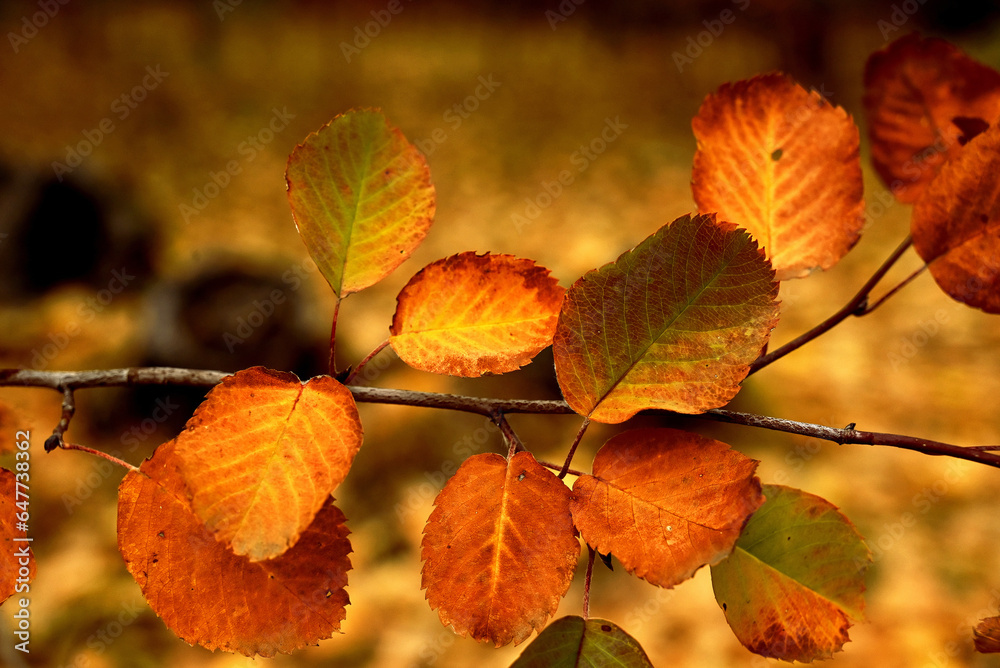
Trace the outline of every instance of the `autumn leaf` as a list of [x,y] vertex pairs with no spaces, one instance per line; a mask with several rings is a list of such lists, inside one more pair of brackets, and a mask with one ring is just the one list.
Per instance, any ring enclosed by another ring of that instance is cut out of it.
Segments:
[[643,409],[657,408],[686,413],[698,413],[727,404],[737,393],[752,361],[758,356],[777,321],[777,284],[768,262],[748,233],[707,214],[678,218],[608,265],[587,273],[567,291],[554,337],[553,352],[558,383],[568,404],[577,412],[599,422],[620,423]]
[[706,98],[692,124],[697,143],[692,180],[693,195],[701,213],[716,212],[719,217],[748,230],[766,252],[779,280],[806,276],[817,268],[827,269],[837,263],[858,240],[864,223],[858,129],[844,109],[830,104],[817,92],[808,92],[783,73],[772,73],[724,85]]
[[766,657],[806,662],[821,658],[828,658],[849,640],[848,629],[853,621],[864,620],[864,573],[871,562],[871,553],[852,524],[829,502],[802,491],[775,485],[765,485],[763,489],[768,501],[751,517],[730,557],[712,568],[712,580],[716,598],[737,638],[751,651]]
[[289,156],[286,174],[289,201],[296,226],[314,261],[340,299],[374,284],[389,274],[411,255],[427,234],[435,213],[435,194],[424,157],[377,109],[359,109],[339,115],[296,147]]
[[210,392],[176,440],[176,454],[194,512],[218,539],[230,545],[237,555],[247,555],[251,561],[273,558],[295,544],[296,540],[347,474],[362,441],[362,430],[352,392],[331,377],[321,376],[302,384],[294,374],[254,367],[228,377]]
[[518,369],[551,343],[565,291],[546,269],[529,260],[506,255],[495,255],[466,252],[437,261],[422,269],[401,291],[391,328],[390,344],[401,359],[412,367],[435,373],[474,377],[489,373],[502,373]]
[[1000,313],[1000,181],[986,175],[996,175],[1000,169],[1000,125],[995,125],[970,141],[960,153],[942,167],[938,176],[927,188],[923,196],[915,205],[911,221],[911,232],[915,250],[928,265],[932,275],[940,287],[954,299],[989,313]]
[[666,428],[629,430],[612,438],[598,451],[593,464],[593,475],[581,475],[574,484],[570,507],[575,524],[584,539],[597,553],[613,553],[628,571],[656,585],[669,588],[693,576],[696,570],[707,564],[715,564],[729,555],[747,519],[764,501],[759,480],[754,474],[757,462],[729,448],[726,444],[688,432]]
[[[0,604],[17,591],[25,591],[23,586],[34,579],[36,566],[30,543],[22,540],[27,536],[26,530],[16,528],[19,522],[18,515],[22,513],[28,513],[27,496],[28,490],[25,485],[20,485],[21,495],[17,496],[18,486],[15,472],[0,467]],[[23,504],[19,508],[17,504],[19,500]]]
[[567,616],[552,623],[533,641],[526,648],[519,658],[512,664],[510,668],[652,668],[652,664],[637,641],[612,622],[595,618],[584,619],[576,616]]
[[438,496],[424,531],[422,546],[423,570],[422,585],[431,608],[436,609],[443,624],[452,626],[457,633],[500,646],[524,641],[534,630],[540,630],[555,611],[570,585],[580,552],[569,508],[569,490],[561,480],[538,464],[530,453],[518,452],[509,461],[497,454],[479,454],[466,459]]
[[1000,652],[1000,616],[995,616],[980,620],[979,624],[973,630],[975,650],[981,653],[996,653]]
[[916,202],[944,163],[960,152],[962,144],[959,140],[970,128],[993,124],[1000,116],[1000,73],[970,58],[955,46],[943,40],[908,34],[871,55],[866,64],[864,79],[864,107],[867,112],[873,164],[877,172],[899,201],[905,203]]
[[150,606],[177,635],[189,643],[246,655],[274,656],[278,652],[287,653],[333,635],[345,617],[349,599],[345,589],[351,549],[343,514],[328,498],[310,526],[305,529],[296,545],[276,559],[252,562],[231,552],[223,543],[217,542],[196,516],[187,500],[174,442],[161,445],[139,470],[129,472],[119,486],[118,545],[128,570],[139,585]]

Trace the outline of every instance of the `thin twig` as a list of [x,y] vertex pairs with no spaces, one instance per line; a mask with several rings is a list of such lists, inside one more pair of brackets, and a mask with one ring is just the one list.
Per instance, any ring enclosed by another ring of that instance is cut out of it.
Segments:
[[[828,331],[850,316],[860,316],[871,312],[875,307],[868,308],[868,302],[870,293],[878,283],[912,244],[912,238],[908,236],[903,241],[847,304],[833,315],[803,334],[772,352],[759,356],[750,366],[748,376],[756,372],[797,349]],[[895,292],[898,287],[889,293]],[[883,298],[876,305],[882,302]]]
[[[965,447],[903,435],[835,428],[767,416],[716,409],[693,417],[732,423],[813,437],[844,445],[853,444],[879,445],[907,449],[930,455],[949,456],[1000,468],[1000,455],[988,451],[997,447],[984,445]],[[71,372],[0,369],[0,387],[41,387],[63,392],[65,388],[76,389],[100,387],[150,385],[175,385],[211,387],[229,376],[226,372],[155,367]],[[564,401],[551,400],[496,399],[393,389],[350,386],[355,400],[360,402],[393,404],[461,411],[492,417],[496,411],[511,413],[577,415]],[[666,411],[654,411],[661,414],[673,414]]]
[[589,552],[583,594],[583,619],[589,619],[590,613],[590,594],[594,561],[595,561],[595,550],[588,545]]
[[867,305],[863,313],[857,314],[860,316],[869,314],[877,308],[897,292],[910,283],[927,269],[928,265],[925,264],[916,270],[890,290],[883,295],[876,301]]
[[494,423],[498,426],[509,445],[508,456],[508,460],[519,451],[525,451],[526,449],[522,442],[513,429],[507,420],[502,411],[497,411],[492,418]]
[[67,450],[77,450],[103,458],[109,461],[132,471],[139,471],[138,467],[133,466],[127,462],[105,452],[77,444],[63,442],[60,448]]
[[[560,471],[563,469],[563,465],[551,463],[546,461],[540,460],[536,460],[538,464],[544,467],[554,471]],[[571,468],[567,470],[567,474],[579,477],[580,476],[587,475],[583,472]]]
[[375,357],[380,352],[389,345],[389,341],[387,338],[365,357],[358,364],[348,375],[344,380],[342,384],[349,385],[358,376],[371,359]]
[[570,448],[566,458],[564,464],[557,477],[563,479],[569,471],[569,468],[578,446],[590,423],[590,418],[584,418],[584,420],[576,435],[575,439]]
[[341,300],[338,295],[334,308],[331,327],[330,339],[329,374],[335,377],[337,376],[336,359],[336,330]]
[[70,421],[75,413],[75,404],[74,400],[73,389],[67,386],[62,387],[63,395],[62,410],[60,420],[54,429],[52,434],[45,442],[44,449],[47,453],[64,445],[63,438],[64,433],[68,430]]

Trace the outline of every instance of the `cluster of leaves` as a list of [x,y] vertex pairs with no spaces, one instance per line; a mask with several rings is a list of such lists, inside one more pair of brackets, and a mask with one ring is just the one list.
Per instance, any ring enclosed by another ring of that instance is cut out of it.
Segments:
[[[556,378],[567,404],[585,420],[618,424],[649,408],[695,415],[728,404],[763,351],[778,319],[778,283],[834,266],[858,240],[865,223],[858,130],[848,113],[780,73],[725,85],[707,97],[692,124],[697,144],[691,185],[699,212],[668,223],[612,262],[585,274],[567,289],[532,260],[494,254],[460,253],[425,266],[400,292],[387,342],[406,364],[428,372],[470,377],[514,371],[552,344]],[[422,539],[423,585],[429,604],[457,633],[500,646],[540,633],[515,666],[592,665],[650,666],[641,646],[610,621],[571,616],[545,626],[568,589],[580,559],[581,537],[593,554],[614,555],[626,570],[658,587],[673,587],[709,564],[717,601],[738,639],[753,653],[806,662],[841,650],[853,622],[864,619],[863,578],[871,554],[852,524],[829,502],[800,490],[759,483],[755,462],[721,442],[679,430],[627,429],[608,440],[570,488],[564,481],[573,451],[561,469],[540,464],[508,428],[509,453],[470,455],[438,495]],[[335,634],[346,615],[350,544],[344,516],[332,499],[362,444],[362,427],[351,390],[335,372],[303,382],[290,373],[251,367],[215,386],[180,434],[124,478],[119,491],[119,549],[152,608],[184,641],[248,655],[289,652]],[[875,167],[900,202],[914,203],[912,242],[942,288],[955,299],[992,313],[1000,312],[1000,181],[983,178],[1000,167],[1000,75],[944,42],[910,35],[871,56],[864,77]],[[419,246],[434,218],[435,194],[423,155],[376,110],[354,110],[337,117],[294,148],[285,173],[293,218],[310,254],[340,301],[388,276]],[[0,487],[0,529],[6,542],[14,537],[12,498]],[[0,584],[11,581],[6,549],[0,553]],[[995,624],[978,635],[995,644]]]

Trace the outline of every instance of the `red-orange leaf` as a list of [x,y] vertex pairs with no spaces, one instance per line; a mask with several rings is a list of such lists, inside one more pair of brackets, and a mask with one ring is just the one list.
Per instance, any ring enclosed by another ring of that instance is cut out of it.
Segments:
[[277,652],[287,653],[330,636],[340,628],[349,600],[345,589],[351,549],[343,515],[329,497],[311,525],[305,529],[295,546],[276,559],[254,562],[232,553],[223,543],[216,541],[195,516],[187,500],[173,443],[166,443],[136,471],[127,474],[119,489],[118,525],[119,551],[150,605],[168,627],[188,643],[248,655],[272,656]]
[[495,255],[466,252],[437,261],[422,269],[400,292],[391,330],[390,344],[404,362],[420,370],[475,378],[487,373],[502,373],[518,369],[551,343],[565,291],[546,269],[529,260],[506,255]]
[[664,227],[612,263],[584,275],[567,291],[552,346],[558,383],[568,404],[577,412],[599,422],[620,423],[643,409],[659,408],[686,413],[698,413],[724,405],[736,395],[752,361],[758,356],[777,320],[777,284],[769,264],[750,236],[730,223],[716,222],[712,215],[685,216]]
[[858,240],[863,226],[862,176],[859,153],[859,133],[853,121],[842,108],[830,105],[819,93],[807,91],[784,74],[774,73],[724,85],[706,98],[692,124],[698,147],[693,164],[692,189],[700,212],[716,212],[718,216],[750,231],[767,253],[779,280],[806,276],[817,268],[828,269],[841,259]]
[[361,425],[351,391],[332,378],[322,375],[302,384],[293,374],[256,367],[235,373],[213,389],[177,438],[177,455],[194,511],[218,539],[231,545],[235,554],[246,555],[253,561],[275,557],[292,546],[348,472],[362,441]]
[[994,177],[1000,172],[1000,125],[994,125],[971,141],[957,156],[942,167],[938,176],[927,188],[923,196],[915,205],[911,222],[911,231],[915,250],[928,263],[932,275],[941,288],[954,299],[990,313],[1000,313],[1000,181]]
[[457,633],[501,645],[523,642],[534,630],[540,630],[555,611],[570,584],[580,551],[569,509],[569,489],[553,474],[538,464],[530,453],[520,451],[508,461],[496,453],[469,456],[437,497],[422,543],[423,573],[422,583],[431,608],[436,609],[443,624],[452,626]]
[[574,484],[571,506],[574,522],[587,543],[599,553],[615,555],[628,571],[656,585],[669,588],[693,576],[696,570],[707,564],[715,564],[729,555],[747,519],[764,501],[759,480],[754,474],[757,462],[729,448],[726,444],[688,432],[671,429],[642,429],[623,432],[606,442],[594,459],[593,474],[580,476]]
[[358,109],[340,115],[311,135],[289,155],[286,173],[289,201],[297,228],[313,259],[339,298],[368,287],[386,276],[411,255],[427,234],[435,213],[435,195],[425,158],[377,109]]
[[944,163],[961,149],[962,143],[959,139],[972,127],[993,124],[1000,116],[1000,73],[970,58],[956,47],[944,40],[911,34],[899,39],[869,57],[864,76],[864,105],[867,112],[873,165],[900,202],[913,203],[918,199]]
[[[28,502],[29,487],[25,484],[18,485],[15,472],[0,468],[0,603],[16,592],[26,592],[25,586],[34,578],[36,566],[29,542],[23,540],[27,534],[26,530],[17,528],[20,521],[18,515],[23,513],[22,518],[26,522],[30,520],[30,512]],[[21,508],[16,504],[22,502]]]
[[1000,652],[1000,616],[995,616],[980,620],[979,624],[973,629],[974,643],[976,650],[981,653],[996,653]]

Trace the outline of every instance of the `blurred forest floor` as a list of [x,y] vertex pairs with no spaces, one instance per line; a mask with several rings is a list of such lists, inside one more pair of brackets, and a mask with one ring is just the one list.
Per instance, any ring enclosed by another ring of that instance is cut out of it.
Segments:
[[[757,2],[583,4],[552,24],[559,3],[525,3],[475,10],[445,3],[401,0],[400,10],[366,42],[358,36],[389,3],[185,3],[69,3],[24,42],[10,43],[39,5],[7,3],[0,10],[4,39],[0,54],[0,264],[0,366],[79,370],[153,364],[235,370],[258,363],[307,375],[321,373],[333,302],[328,286],[310,266],[289,214],[282,172],[290,149],[335,115],[355,106],[377,107],[427,154],[438,195],[437,219],[423,247],[385,282],[344,302],[338,327],[340,367],[355,363],[386,337],[397,291],[425,263],[468,249],[532,257],[567,285],[693,208],[689,184],[694,145],[689,122],[704,97],[722,83],[781,68],[849,110],[862,128],[870,227],[852,253],[830,272],[782,285],[783,318],[771,342],[780,345],[841,307],[907,233],[909,207],[893,204],[867,163],[860,85],[866,55],[913,27],[945,35],[983,63],[1000,66],[1000,39],[990,16],[952,15],[929,3],[891,33],[892,4]],[[289,656],[255,661],[187,646],[162,625],[127,574],[115,544],[116,490],[122,473],[78,452],[41,453],[41,444],[59,419],[59,397],[51,391],[3,388],[2,448],[9,448],[18,428],[32,431],[32,529],[39,573],[31,588],[32,651],[21,666],[508,666],[524,647],[496,649],[458,638],[441,625],[419,588],[421,529],[459,444],[499,452],[499,435],[479,418],[404,407],[361,406],[366,442],[338,496],[355,546],[344,634]],[[840,506],[872,544],[877,559],[868,576],[867,618],[830,666],[998,666],[998,660],[972,652],[971,623],[996,611],[1000,582],[999,470],[892,449],[845,446],[697,420],[639,420],[698,429],[760,460],[759,477],[810,491]],[[848,322],[748,381],[732,407],[832,426],[901,433],[961,444],[1000,444],[1000,320],[951,302],[925,274],[869,317]],[[656,666],[757,666],[777,664],[751,655],[738,644],[713,598],[708,568],[673,591],[658,590],[622,571],[596,569],[591,614],[616,621],[642,643]],[[181,429],[201,395],[176,388],[81,391],[69,438],[139,462]],[[380,386],[510,397],[558,397],[548,352],[520,373],[468,382],[417,373],[385,353],[368,382]],[[560,462],[579,423],[570,417],[522,417],[511,422],[538,457]],[[227,340],[275,288],[288,298],[243,341]],[[561,170],[583,166],[573,183],[521,225]],[[580,163],[579,148],[599,136],[609,119],[625,128],[601,153]],[[584,470],[600,444],[618,429],[593,425],[574,462]],[[11,605],[0,609],[0,663],[10,659]],[[556,616],[581,612],[582,569]],[[80,146],[88,153],[59,183],[52,168]],[[911,252],[888,279],[899,280],[920,265]]]

